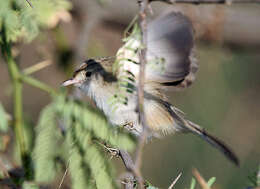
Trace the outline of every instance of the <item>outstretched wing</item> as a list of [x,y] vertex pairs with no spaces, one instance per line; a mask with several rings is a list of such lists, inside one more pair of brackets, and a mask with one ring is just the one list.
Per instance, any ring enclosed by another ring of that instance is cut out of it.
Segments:
[[[154,20],[148,24],[147,33],[148,37],[147,44],[147,55],[146,76],[145,81],[159,83],[162,88],[183,87],[190,85],[195,78],[194,74],[197,70],[197,62],[194,55],[193,42],[194,42],[192,25],[188,18],[180,13],[171,12]],[[140,46],[140,40],[138,40],[138,36],[132,36],[125,44],[124,46],[120,48],[117,54],[117,59],[121,65],[119,75],[123,75],[125,71],[130,72],[138,79],[139,67],[139,57],[137,53],[138,49]]]

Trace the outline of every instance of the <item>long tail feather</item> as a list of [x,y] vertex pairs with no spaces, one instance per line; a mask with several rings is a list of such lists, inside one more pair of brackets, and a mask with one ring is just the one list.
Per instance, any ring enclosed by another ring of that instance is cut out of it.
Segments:
[[186,132],[190,132],[198,136],[207,142],[211,145],[216,148],[221,152],[232,162],[236,165],[239,166],[239,160],[238,158],[232,150],[223,142],[214,136],[205,131],[206,130],[202,128],[198,125],[186,119],[185,120],[185,116],[183,112],[176,108],[168,104],[168,106],[170,106],[171,112],[172,117],[177,121],[183,130],[181,131]]
[[198,136],[209,143],[210,144],[214,147],[221,151],[225,156],[235,164],[238,166],[239,166],[239,160],[233,151],[225,144],[222,141],[208,133],[206,131],[196,124],[189,121],[186,121],[185,127],[194,134]]

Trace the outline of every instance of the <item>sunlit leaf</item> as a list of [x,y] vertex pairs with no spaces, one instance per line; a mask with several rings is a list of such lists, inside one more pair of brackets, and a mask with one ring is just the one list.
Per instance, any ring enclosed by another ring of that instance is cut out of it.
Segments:
[[216,177],[212,177],[212,179],[211,177],[207,183],[208,186],[210,187],[215,183],[216,179]]
[[0,131],[3,132],[7,132],[8,130],[8,117],[1,103],[0,104]]
[[190,189],[195,189],[196,185],[196,181],[193,177],[192,179],[190,187]]

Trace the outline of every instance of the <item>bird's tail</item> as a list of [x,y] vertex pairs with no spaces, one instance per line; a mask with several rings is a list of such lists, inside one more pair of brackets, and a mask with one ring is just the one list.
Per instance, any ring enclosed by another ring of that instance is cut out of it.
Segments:
[[239,166],[239,160],[233,151],[225,144],[220,140],[214,136],[213,136],[207,132],[202,128],[198,125],[190,121],[185,120],[185,129],[186,129],[192,133],[198,136],[209,143],[210,144],[214,147],[221,151],[225,156],[235,164],[238,166]]
[[[160,102],[156,104],[158,105],[158,104],[165,108],[165,110],[169,113],[172,118],[172,119],[165,118],[166,112],[160,113],[161,109],[156,108],[155,106],[151,106],[151,102],[150,104],[148,103],[150,106],[148,109],[153,111],[146,113],[151,117],[149,120],[153,120],[152,117],[158,117],[158,116],[163,120],[168,120],[168,121],[164,121],[160,124],[158,125],[171,125],[167,122],[170,121],[171,124],[173,120],[173,125],[174,131],[186,133],[192,133],[198,136],[219,150],[230,160],[239,167],[239,160],[233,151],[219,139],[211,135],[198,125],[190,121],[185,118],[185,114],[180,110],[173,106],[169,103],[157,97],[151,95],[148,97],[158,102]],[[154,121],[151,121],[151,124],[147,124],[150,126],[153,125],[158,124],[158,120]],[[147,94],[146,94],[146,98],[148,98]],[[156,115],[154,116],[150,116],[151,115]],[[163,119],[162,115],[164,115]],[[155,128],[155,125],[154,127],[151,128]]]
[[207,142],[211,145],[219,150],[231,161],[238,166],[239,166],[239,160],[233,151],[223,142],[214,136],[205,131],[206,130],[202,128],[198,125],[186,119],[185,120],[185,115],[183,112],[176,108],[172,106],[170,106],[172,111],[171,110],[171,114],[176,121],[178,122],[181,127],[179,128],[184,132],[189,132],[194,134],[198,136]]

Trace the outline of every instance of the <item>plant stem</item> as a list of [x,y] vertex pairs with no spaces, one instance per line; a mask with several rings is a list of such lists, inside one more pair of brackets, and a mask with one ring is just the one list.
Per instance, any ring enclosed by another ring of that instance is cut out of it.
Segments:
[[[22,84],[19,78],[19,71],[17,66],[13,59],[12,55],[11,54],[11,49],[10,44],[6,41],[4,37],[3,41],[2,50],[4,56],[7,62],[8,69],[10,77],[12,81],[13,91],[13,98],[14,118],[14,130],[17,142],[19,146],[20,152],[22,159],[27,154],[26,152],[26,148],[25,144],[23,127],[22,108]],[[5,31],[4,34],[2,35],[5,35]]]
[[46,60],[41,62],[40,62],[27,68],[23,70],[23,72],[25,75],[29,75],[34,73],[52,64],[52,61],[48,60]]
[[51,93],[50,94],[55,96],[56,94],[57,96],[57,91],[56,93],[55,89],[52,88],[46,84],[42,82],[27,75],[22,75],[21,73],[21,80],[26,83],[32,86],[40,89],[47,92],[47,93]]
[[136,152],[135,164],[134,173],[138,180],[138,183],[141,189],[145,188],[144,184],[144,180],[142,176],[141,169],[143,154],[143,150],[144,146],[147,136],[147,130],[148,128],[145,115],[144,108],[144,91],[145,69],[146,62],[147,44],[147,19],[146,21],[148,5],[148,0],[140,0],[139,3],[139,23],[141,30],[142,38],[141,42],[143,47],[141,48],[139,53],[140,65],[139,73],[138,90],[138,102],[139,120],[143,128],[142,134],[139,138],[137,147]]

